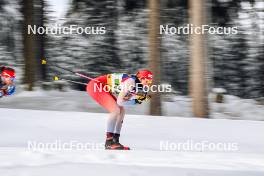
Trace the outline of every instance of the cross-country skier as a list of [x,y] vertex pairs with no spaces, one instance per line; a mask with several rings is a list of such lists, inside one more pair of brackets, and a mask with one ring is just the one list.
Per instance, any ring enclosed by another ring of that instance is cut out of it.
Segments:
[[14,94],[15,90],[15,86],[14,82],[15,78],[15,73],[14,69],[4,66],[0,66],[0,98],[4,96],[8,96]]
[[90,81],[86,88],[91,97],[110,113],[110,114],[107,120],[106,139],[105,145],[105,149],[114,150],[128,150],[131,148],[126,147],[119,143],[119,139],[125,112],[124,106],[140,104],[150,98],[146,91],[141,91],[145,88],[148,88],[152,83],[152,72],[148,70],[140,70],[134,75],[130,75],[122,73],[117,73],[105,75],[96,78]]

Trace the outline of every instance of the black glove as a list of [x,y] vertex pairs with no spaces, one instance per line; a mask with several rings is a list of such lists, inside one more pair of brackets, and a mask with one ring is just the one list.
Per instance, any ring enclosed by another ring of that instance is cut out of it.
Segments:
[[135,103],[137,104],[141,104],[143,102],[138,100],[139,99],[135,99]]
[[137,96],[137,97],[136,101],[135,99],[136,103],[140,104],[144,101],[146,101],[150,99],[152,97],[150,95],[147,95],[143,96]]

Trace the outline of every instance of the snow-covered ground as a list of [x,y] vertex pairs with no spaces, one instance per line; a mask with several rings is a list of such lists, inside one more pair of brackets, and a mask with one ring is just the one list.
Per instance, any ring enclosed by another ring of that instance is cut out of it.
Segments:
[[[76,91],[68,91],[64,92],[54,91],[45,91],[39,90],[31,92],[24,91],[18,90],[18,93],[13,96],[0,99],[0,108],[28,109],[41,110],[71,111],[86,112],[106,112],[94,101],[90,97],[86,92]],[[250,99],[243,99],[230,95],[225,95],[225,103],[213,103],[211,98],[210,108],[211,110],[211,118],[243,119],[252,120],[264,120],[264,105],[260,105],[257,101]],[[191,99],[185,96],[176,96],[174,97],[170,97],[168,101],[163,103],[163,115],[168,116],[192,117],[191,108]],[[148,114],[148,104],[145,103],[139,106],[132,106],[126,109],[128,114],[144,115]]]
[[[128,151],[106,151],[102,149],[104,138],[104,130],[107,113],[70,112],[12,109],[0,108],[0,176],[53,176],[92,175],[103,176],[107,175],[138,176],[160,175],[173,176],[177,175],[184,176],[260,176],[264,175],[264,121],[259,121],[216,119],[182,118],[176,117],[157,117],[142,115],[127,115],[125,118],[123,132],[121,142],[131,147],[134,150]],[[73,145],[72,150],[69,150],[69,145],[62,150],[61,144],[82,144],[77,147]],[[40,148],[27,148],[33,146],[34,142]],[[81,150],[80,146],[87,144],[85,150]],[[45,144],[53,144],[47,146],[43,148]],[[218,144],[218,148],[214,147]],[[203,150],[200,146],[204,146]],[[226,148],[223,146],[230,146]]]

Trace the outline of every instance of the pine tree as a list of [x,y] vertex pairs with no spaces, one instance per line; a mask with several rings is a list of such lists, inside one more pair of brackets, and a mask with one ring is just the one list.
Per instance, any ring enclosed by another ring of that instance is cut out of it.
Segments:
[[[45,52],[46,45],[45,44],[46,37],[45,33],[43,34],[37,34],[35,37],[35,55],[37,60],[38,80],[45,81],[47,80],[47,70],[46,65],[42,64],[41,65],[41,60],[44,59],[46,59]],[[46,13],[44,10],[46,6],[47,2],[44,0],[34,0],[34,24],[35,24],[39,27],[45,27],[46,25],[46,16],[45,18]]]
[[16,48],[17,50],[16,38],[18,30],[17,29],[17,25],[19,21],[20,20],[16,17],[19,15],[17,2],[15,1],[11,2],[4,0],[0,1],[0,54],[1,52],[0,59],[0,65],[7,65],[13,67],[17,65],[16,60],[17,62]]
[[33,0],[24,0],[22,1],[23,9],[22,11],[24,16],[23,31],[23,45],[24,61],[25,65],[24,70],[24,85],[25,83],[28,87],[26,88],[30,91],[32,91],[35,84],[36,67],[36,63],[34,47],[34,34],[28,34],[27,31],[28,25],[33,25]]

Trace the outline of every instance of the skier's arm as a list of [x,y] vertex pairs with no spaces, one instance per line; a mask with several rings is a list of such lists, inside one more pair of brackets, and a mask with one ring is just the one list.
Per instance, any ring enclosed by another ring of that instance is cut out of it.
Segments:
[[[5,95],[5,91],[6,87],[1,84],[1,81],[0,83],[0,98],[1,98]],[[1,76],[0,78],[1,80]]]
[[15,85],[10,85],[7,87],[7,91],[6,89],[5,93],[7,96],[12,95],[15,93]]
[[131,97],[131,93],[130,93],[135,86],[135,81],[133,79],[129,79],[124,82],[123,82],[121,86],[122,88],[117,98],[117,104],[121,106],[126,106],[133,105],[137,104],[137,100],[136,99],[132,99]]
[[0,89],[0,97],[7,96],[11,95],[15,93],[15,85],[7,85],[9,86],[5,86]]
[[1,99],[4,95],[4,91],[0,89],[0,97]]

